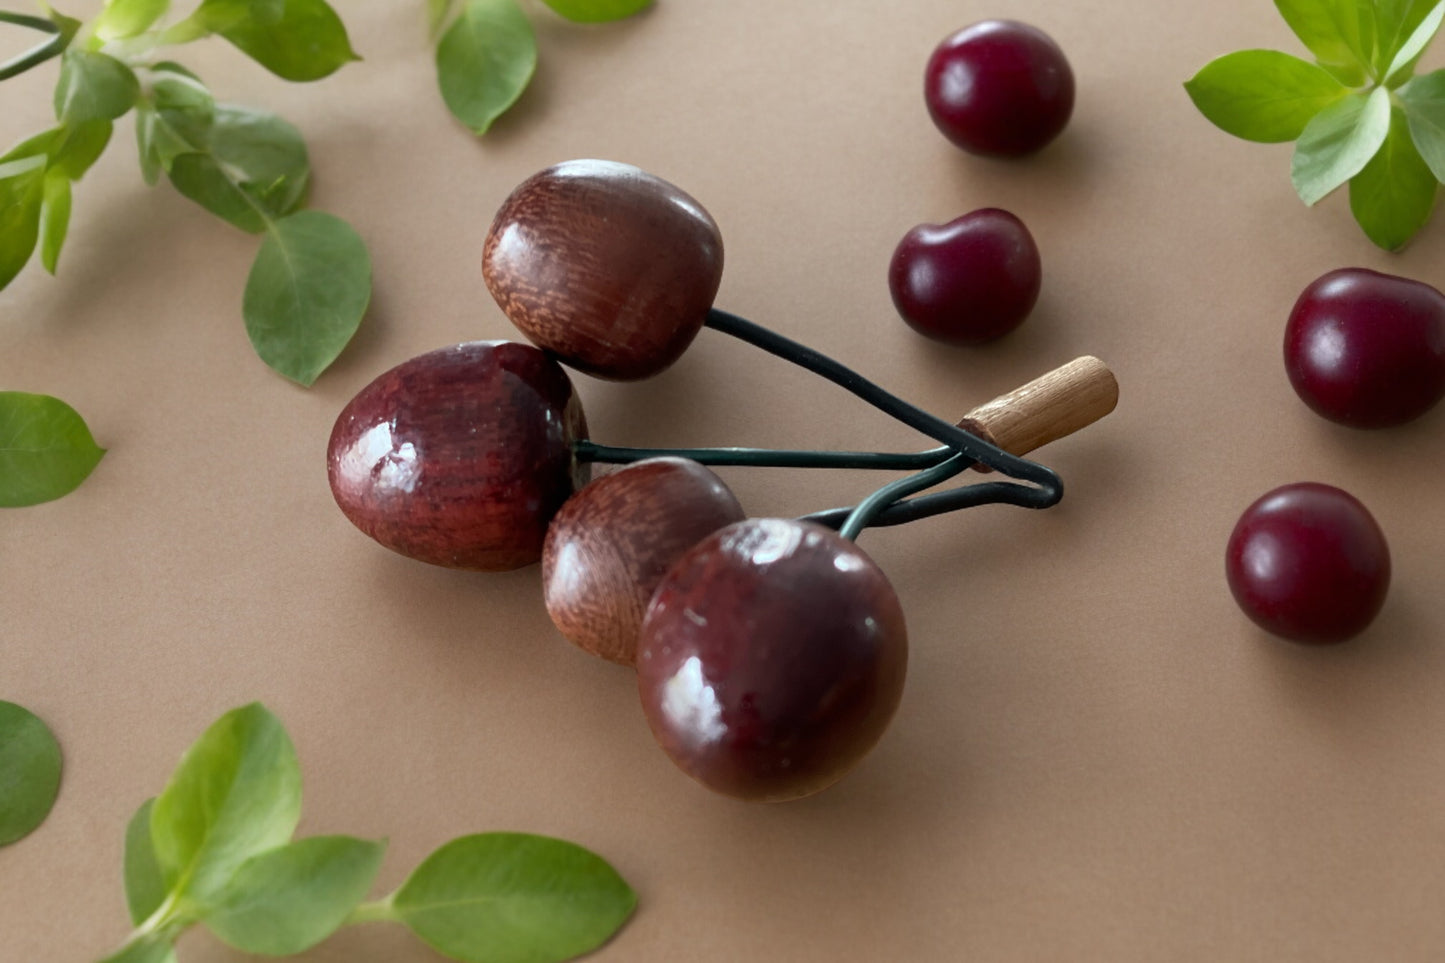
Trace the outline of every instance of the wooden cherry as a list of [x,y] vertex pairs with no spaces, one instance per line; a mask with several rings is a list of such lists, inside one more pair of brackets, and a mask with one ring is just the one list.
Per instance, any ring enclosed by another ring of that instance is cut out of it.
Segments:
[[882,571],[857,545],[814,523],[779,519],[750,519],[719,530],[688,551],[667,574],[653,598],[644,621],[637,656],[639,690],[646,718],[662,748],[681,769],[714,791],[748,800],[781,801],[819,792],[843,776],[876,744],[893,716],[901,696],[907,663],[907,635],[900,601]]
[[631,380],[649,377],[674,363],[700,331],[718,290],[723,266],[723,247],[718,226],[698,202],[670,183],[630,165],[600,160],[575,160],[556,165],[528,178],[508,197],[497,214],[485,241],[481,270],[488,288],[507,316],[528,338],[574,368],[603,378]]
[[648,603],[666,572],[687,550],[713,532],[747,516],[724,482],[702,465],[684,458],[662,457],[636,462],[590,483],[570,498],[550,523],[543,550],[542,579],[546,609],[561,633],[585,651],[625,665],[634,665],[640,629]]
[[418,356],[386,372],[357,394],[338,416],[329,441],[327,474],[339,508],[358,528],[388,548],[415,559],[448,567],[495,571],[512,569],[539,561],[548,521],[575,489],[586,483],[590,468],[573,458],[572,441],[587,434],[583,410],[563,369],[536,347],[512,342],[484,341],[456,345]]

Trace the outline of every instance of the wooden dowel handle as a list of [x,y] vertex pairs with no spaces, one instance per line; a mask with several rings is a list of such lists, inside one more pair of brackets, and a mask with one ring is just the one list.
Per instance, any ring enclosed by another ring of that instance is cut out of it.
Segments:
[[1084,355],[1020,387],[974,409],[959,423],[964,429],[979,435],[1012,454],[1021,456],[1089,425],[1113,411],[1118,401],[1118,384],[1111,370],[1098,358]]

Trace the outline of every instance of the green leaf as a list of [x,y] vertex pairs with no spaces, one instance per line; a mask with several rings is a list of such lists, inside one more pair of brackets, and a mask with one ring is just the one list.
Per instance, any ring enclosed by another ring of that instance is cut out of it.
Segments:
[[161,125],[155,109],[150,105],[143,102],[137,108],[135,123],[138,153],[143,179],[147,185],[153,186],[158,182],[162,167],[160,146],[157,139],[161,131]]
[[96,445],[83,419],[66,403],[50,396],[11,391],[0,392],[0,507],[28,506],[59,498],[75,489],[92,471],[105,452]]
[[279,373],[303,385],[310,386],[345,347],[357,329],[369,303],[371,290],[371,261],[363,241],[347,223],[333,216],[315,211],[301,211],[272,224],[253,265],[243,298],[243,315],[252,345],[263,361]]
[[446,31],[437,47],[436,62],[439,87],[445,103],[453,115],[478,135],[484,134],[495,120],[517,100],[528,85],[536,67],[537,53],[536,39],[531,25],[514,0],[466,0],[462,13]]
[[63,171],[53,170],[46,174],[43,181],[42,228],[40,244],[42,264],[49,273],[55,274],[59,255],[67,234],[71,212],[71,182]]
[[654,0],[544,0],[547,6],[560,15],[569,20],[582,23],[608,22],[624,19],[634,15],[651,6]]
[[58,128],[60,135],[50,154],[50,170],[60,170],[72,181],[81,179],[103,152],[112,136],[113,123],[103,120],[93,120]]
[[49,155],[63,136],[65,128],[57,126],[26,139],[3,155],[0,155],[0,165],[17,160]]
[[175,144],[183,143],[192,149],[205,143],[215,118],[216,104],[210,91],[194,75],[167,70],[156,70],[153,74],[151,100],[158,117],[175,137]]
[[1396,85],[1404,79],[1445,20],[1445,1],[1435,5],[1420,22],[1395,53],[1383,73],[1390,85]]
[[0,845],[10,844],[29,834],[42,823],[51,810],[58,794],[62,764],[60,748],[54,736],[44,722],[25,708],[7,701],[0,701]]
[[26,264],[34,250],[38,239],[42,201],[45,157],[28,157],[0,164],[0,289],[6,287]]
[[539,963],[569,959],[597,948],[614,934],[635,908],[636,896],[624,880],[604,860],[584,848],[562,840],[516,833],[492,833],[457,838],[430,855],[391,898],[392,912],[422,940],[442,954],[467,963]]
[[345,27],[336,12],[323,0],[275,0],[269,3],[257,3],[252,0],[204,0],[193,18],[204,27],[222,36],[266,68],[284,79],[295,81],[311,81],[327,76],[349,62],[360,59],[351,47]]
[[1357,221],[1371,240],[1380,247],[1391,251],[1400,249],[1426,224],[1433,210],[1437,187],[1437,180],[1413,143],[1403,111],[1395,108],[1392,112],[1389,133],[1383,146],[1361,172],[1350,181],[1350,207]]
[[1439,70],[1412,80],[1397,92],[1404,109],[1411,136],[1422,157],[1429,166],[1437,180],[1445,182],[1445,70]]
[[427,0],[428,10],[428,24],[430,36],[434,37],[439,34],[451,12],[456,0]]
[[116,953],[103,959],[100,963],[175,963],[174,951],[171,943],[162,938],[153,936],[129,944]]
[[224,714],[186,753],[151,811],[151,833],[156,856],[169,890],[196,901],[203,901],[220,891],[236,869],[250,857],[289,841],[299,819],[301,791],[299,767],[291,740],[277,718],[257,702]]
[[203,911],[203,919],[216,936],[233,947],[247,953],[279,956],[301,953],[325,939],[339,928],[367,893],[381,865],[386,844],[342,836],[310,837],[258,855],[240,866],[235,875]]
[[1298,140],[1292,160],[1292,180],[1298,194],[1307,205],[1314,204],[1360,172],[1381,147],[1388,133],[1390,122],[1390,94],[1381,86],[1369,94],[1353,94],[1327,108],[1310,121]]
[[168,893],[161,867],[157,861],[151,835],[151,816],[155,799],[144,802],[127,825],[124,853],[124,883],[129,914],[133,924],[140,925],[162,905]]
[[1204,67],[1185,87],[1194,104],[1212,123],[1234,136],[1257,142],[1284,142],[1298,138],[1311,118],[1325,108],[1347,95],[1348,89],[1321,67],[1277,51],[1245,50],[1220,57]]
[[1337,68],[1346,74],[1341,81],[1351,83],[1347,77],[1353,74],[1362,77],[1365,69],[1370,66],[1373,49],[1373,19],[1367,4],[1352,0],[1275,0],[1276,6],[1293,31],[1323,66]]
[[139,96],[139,83],[131,69],[118,60],[105,54],[73,48],[67,49],[63,57],[61,75],[53,98],[56,117],[66,124],[78,124],[86,121],[115,119],[126,113],[136,102]]
[[95,21],[94,28],[96,36],[104,42],[137,36],[152,26],[169,8],[170,0],[109,0]]

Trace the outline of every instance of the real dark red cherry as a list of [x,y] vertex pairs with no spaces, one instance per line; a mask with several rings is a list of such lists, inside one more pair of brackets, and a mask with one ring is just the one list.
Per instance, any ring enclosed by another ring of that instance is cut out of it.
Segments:
[[907,638],[902,609],[891,585],[876,564],[851,542],[818,525],[794,520],[750,519],[717,531],[687,552],[667,574],[653,598],[643,624],[637,664],[641,700],[651,729],[666,753],[684,771],[714,791],[745,799],[777,801],[808,795],[829,786],[853,767],[881,737],[899,702],[906,672]]
[[1327,419],[1359,429],[1397,426],[1419,417],[1445,397],[1445,296],[1429,285],[1413,280],[1360,268],[1347,268],[1327,273],[1310,284],[1300,296],[1289,317],[1284,340],[1285,365],[1292,387],[1310,408]]
[[676,361],[701,329],[720,285],[724,252],[717,224],[696,200],[670,183],[633,166],[601,160],[576,160],[554,166],[527,179],[508,197],[497,214],[486,239],[481,267],[488,289],[512,322],[533,342],[579,370],[605,378],[629,380],[651,376]]
[[1391,571],[1387,541],[1373,517],[1357,499],[1340,489],[1319,483],[1296,483],[1272,490],[1251,505],[1241,516],[1227,545],[1226,570],[1229,586],[1240,608],[1258,625],[1281,638],[1308,644],[1340,643],[1362,632],[1380,611],[1387,593]]
[[914,227],[900,240],[890,262],[888,279],[893,301],[900,315],[915,331],[947,343],[974,345],[992,341],[1015,329],[1028,315],[1037,301],[1041,284],[1041,263],[1037,246],[1024,224],[1010,212],[992,208],[973,211],[943,225],[924,224]]
[[568,500],[550,523],[541,559],[545,608],[563,635],[586,651],[618,663],[634,665],[642,620],[651,597],[668,570],[686,551],[712,533],[747,516],[722,479],[697,462],[672,456],[638,461],[589,483]]
[[934,123],[950,141],[969,152],[986,156],[1017,157],[1039,151],[1062,131],[1071,116],[1075,94],[1074,77],[1061,49],[1049,36],[1034,27],[1007,19],[978,22],[946,38],[932,53],[925,72],[925,101]]
[[358,528],[388,548],[424,562],[464,569],[507,570],[539,561],[548,521],[577,487],[585,483],[590,467],[573,459],[572,441],[587,434],[582,407],[564,370],[534,346],[508,342],[484,341],[456,345],[418,356],[381,375],[349,402],[337,419],[328,444],[328,471],[333,494],[340,509]]

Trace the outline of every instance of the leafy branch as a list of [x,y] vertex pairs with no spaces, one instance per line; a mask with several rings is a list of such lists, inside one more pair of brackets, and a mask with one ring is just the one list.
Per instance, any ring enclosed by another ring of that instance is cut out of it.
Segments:
[[[450,112],[476,134],[481,135],[520,98],[532,79],[539,58],[534,28],[516,0],[427,0],[432,35],[439,38],[436,51],[437,85]],[[651,6],[653,0],[543,0],[555,13],[574,23],[605,23],[630,17]]]
[[278,956],[304,952],[347,924],[399,922],[439,953],[468,963],[542,963],[569,959],[601,946],[625,921],[635,907],[636,895],[605,861],[583,848],[561,840],[520,833],[487,833],[456,838],[427,857],[395,892],[379,900],[363,902],[381,866],[386,843],[336,835],[291,839],[300,817],[301,776],[293,744],[278,719],[255,703],[229,712],[211,726],[185,754],[161,795],[141,805],[126,829],[124,875],[128,908],[135,930],[103,963],[175,963],[174,941],[188,928],[200,922],[222,941],[242,952]]
[[272,369],[308,386],[339,356],[359,325],[371,298],[371,263],[363,241],[344,220],[304,209],[311,171],[301,134],[282,118],[262,110],[218,103],[196,74],[158,55],[161,48],[218,34],[277,76],[293,81],[320,80],[356,58],[340,18],[324,0],[203,0],[189,16],[165,27],[171,0],[111,0],[88,25],[54,12],[49,19],[0,12],[0,22],[35,28],[51,35],[48,41],[0,68],[0,80],[59,56],[62,63],[53,101],[58,125],[21,143],[0,158],[0,289],[9,284],[39,248],[41,264],[54,274],[70,223],[73,182],[80,180],[109,144],[115,120],[134,110],[141,168],[147,184],[155,185],[163,173],[179,192],[237,228],[264,236],[246,285],[241,314],[254,349]]
[[1274,50],[1242,50],[1213,60],[1184,86],[1204,117],[1228,133],[1247,140],[1268,143],[1295,141],[1291,175],[1297,194],[1311,206],[1348,182],[1352,213],[1370,240],[1387,251],[1400,249],[1426,224],[1433,210],[1438,184],[1445,181],[1445,69],[1415,78],[1414,68],[1445,19],[1443,0],[1275,0],[1279,12],[1314,57],[1314,63]]

